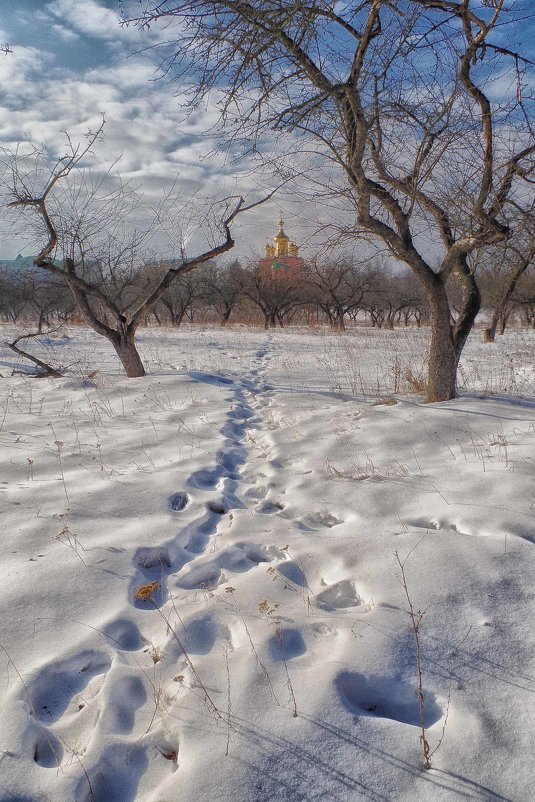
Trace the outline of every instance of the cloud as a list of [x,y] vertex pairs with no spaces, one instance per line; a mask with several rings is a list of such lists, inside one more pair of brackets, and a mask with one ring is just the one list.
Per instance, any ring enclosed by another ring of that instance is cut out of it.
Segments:
[[70,42],[79,40],[79,34],[72,30],[60,24],[52,24],[52,31],[62,40],[66,42]]
[[103,6],[94,0],[86,0],[82,3],[69,0],[55,0],[46,6],[46,10],[60,21],[61,26],[68,26],[77,32],[97,39],[115,39],[120,35],[121,31],[119,24],[120,19],[117,13]]
[[[104,141],[95,145],[94,154],[88,162],[96,175],[104,174],[113,163],[114,175],[107,179],[112,187],[117,185],[117,173],[134,187],[139,187],[148,201],[156,203],[167,191],[178,191],[183,202],[195,195],[200,204],[205,197],[207,205],[216,197],[246,193],[254,188],[253,178],[243,176],[250,165],[233,166],[227,154],[217,148],[215,133],[218,116],[214,97],[206,107],[196,109],[188,118],[181,107],[185,89],[166,80],[155,80],[157,72],[148,52],[131,53],[136,49],[135,38],[119,26],[117,15],[94,0],[55,0],[42,9],[39,21],[34,14],[24,20],[25,42],[40,45],[44,25],[53,33],[42,47],[17,44],[12,55],[0,58],[0,146],[13,147],[20,141],[32,141],[58,155],[65,153],[65,130],[75,142],[84,141],[84,133],[90,128],[95,129],[104,113],[106,121]],[[263,242],[266,233],[261,224],[255,224],[247,228],[249,240]],[[87,68],[79,57],[82,45],[91,48],[92,60]],[[269,216],[275,226],[279,208],[275,206]],[[12,16],[9,40],[15,40],[16,30]],[[75,61],[66,61],[64,55],[70,46]],[[253,216],[260,222],[264,217],[258,213]],[[35,27],[27,36],[30,23]],[[16,253],[19,242],[11,246]]]

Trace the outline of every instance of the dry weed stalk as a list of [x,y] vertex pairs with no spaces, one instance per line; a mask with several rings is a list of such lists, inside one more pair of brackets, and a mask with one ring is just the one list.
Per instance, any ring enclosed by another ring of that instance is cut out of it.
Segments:
[[415,376],[411,369],[408,369],[405,374],[405,378],[407,382],[411,388],[415,393],[422,393],[427,391],[427,386],[426,381],[422,379]]
[[55,540],[70,548],[80,560],[85,567],[89,567],[80,553],[84,548],[78,537],[78,534],[72,531],[66,519],[70,512],[69,508],[63,513],[52,516],[62,523],[62,529],[52,538]]
[[134,599],[137,600],[151,602],[153,603],[153,599],[154,595],[159,591],[160,587],[160,583],[156,580],[152,582],[139,587],[134,594]]
[[62,481],[65,495],[68,503],[70,503],[66,483],[61,454],[64,446],[64,442],[58,439],[52,423],[50,421],[49,426],[51,427],[54,438],[54,444],[57,450],[57,455]]
[[260,658],[254,643],[243,613],[235,594],[235,588],[231,587],[225,588],[225,593],[231,595],[236,610],[239,615],[250,643],[251,649],[258,665],[266,678],[271,694],[277,705],[280,705],[274,690],[272,682],[266,667]]
[[227,732],[225,756],[229,756],[230,744],[231,721],[232,709],[231,682],[229,656],[230,649],[229,644],[226,644],[224,648],[227,680]]
[[267,600],[263,600],[258,606],[259,610],[269,623],[274,623],[276,636],[278,641],[286,676],[286,685],[289,691],[292,708],[292,712],[294,717],[298,716],[297,706],[295,694],[288,668],[282,623],[278,615],[275,616],[280,605],[275,602],[271,603]]
[[403,561],[401,559],[397,550],[394,554],[401,572],[401,577],[400,582],[403,588],[408,604],[412,630],[415,644],[416,656],[416,665],[418,684],[418,695],[420,726],[420,744],[422,751],[423,761],[425,769],[431,769],[430,751],[430,747],[426,737],[425,720],[425,704],[423,686],[420,635],[420,626],[425,616],[426,612],[419,609],[415,611],[409,591],[405,569],[406,562],[422,540],[420,540],[409,552]]

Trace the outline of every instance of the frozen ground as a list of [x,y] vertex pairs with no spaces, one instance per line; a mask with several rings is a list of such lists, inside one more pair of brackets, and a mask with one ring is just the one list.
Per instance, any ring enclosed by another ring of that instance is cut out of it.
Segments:
[[[1,603],[0,802],[162,802],[302,800],[396,802],[533,799],[535,692],[535,403],[534,332],[509,333],[492,347],[470,342],[461,371],[462,397],[444,405],[425,405],[405,384],[406,369],[421,378],[424,332],[361,332],[345,336],[239,329],[141,332],[140,347],[151,375],[126,381],[104,339],[79,329],[49,343],[47,352],[71,368],[64,379],[38,380],[12,375],[13,354],[0,350],[0,524],[2,548]],[[414,607],[426,612],[421,628],[426,723],[434,767],[421,769],[414,642],[394,552],[406,559],[405,570]]]

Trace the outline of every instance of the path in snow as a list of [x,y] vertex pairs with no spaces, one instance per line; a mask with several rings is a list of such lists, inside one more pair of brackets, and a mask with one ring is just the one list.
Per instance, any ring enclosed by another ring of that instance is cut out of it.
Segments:
[[[175,735],[149,732],[142,732],[148,715],[136,717],[141,708],[157,709],[162,697],[167,704],[177,692],[177,678],[202,668],[202,657],[226,645],[232,649],[232,630],[213,612],[190,616],[181,633],[168,627],[168,634],[155,645],[142,635],[142,621],[126,609],[109,621],[102,631],[107,649],[94,648],[94,632],[88,632],[87,642],[78,644],[78,651],[57,656],[33,675],[20,700],[30,698],[33,715],[27,716],[22,735],[28,755],[41,767],[69,766],[68,774],[79,774],[72,794],[76,802],[128,802],[136,797],[139,781],[143,776],[143,788],[157,790],[162,766],[151,776],[155,753],[167,757],[171,773],[178,767],[180,744]],[[240,577],[259,566],[273,564],[275,576],[304,595],[310,592],[304,571],[275,543],[235,542],[225,545],[236,511],[248,509],[251,516],[284,516],[285,502],[272,489],[269,478],[276,472],[279,486],[297,474],[312,474],[313,469],[286,458],[269,458],[270,447],[264,442],[275,391],[263,380],[273,351],[270,336],[254,355],[249,371],[234,381],[210,373],[190,372],[196,382],[220,385],[230,392],[225,423],[220,430],[221,444],[213,463],[193,472],[169,499],[161,499],[178,518],[192,504],[191,493],[195,493],[200,510],[197,516],[168,539],[136,549],[132,559],[134,573],[130,582],[129,597],[131,606],[152,616],[184,591],[207,594],[228,581],[239,593]],[[354,584],[346,579],[328,585],[316,598],[317,607],[327,612],[363,605]],[[269,650],[273,661],[286,662],[306,652],[306,645],[299,630],[288,626],[269,639]],[[338,526],[343,520],[327,512],[306,515],[306,521],[287,521],[307,531]],[[366,682],[345,674],[340,681],[350,705],[367,698]],[[148,652],[164,669],[159,676],[159,687],[155,688],[141,657]],[[141,587],[153,588],[146,599],[136,598]],[[387,702],[381,715],[390,716]]]

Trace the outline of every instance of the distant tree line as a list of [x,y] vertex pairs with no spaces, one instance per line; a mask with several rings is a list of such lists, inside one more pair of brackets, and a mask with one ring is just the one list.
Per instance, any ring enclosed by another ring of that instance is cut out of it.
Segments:
[[[322,260],[312,263],[305,271],[297,273],[259,268],[257,264],[243,265],[236,261],[221,264],[209,263],[176,279],[165,291],[147,319],[149,324],[177,327],[184,323],[245,323],[269,328],[293,325],[326,325],[341,332],[356,324],[388,329],[397,327],[429,325],[429,310],[419,283],[409,271],[393,273],[389,266],[379,261],[361,264],[349,259]],[[38,330],[67,323],[80,323],[82,319],[71,292],[61,279],[37,272],[33,266],[22,262],[20,266],[0,265],[0,319],[7,323],[30,325]],[[521,324],[535,328],[535,272],[524,270],[509,294],[511,277],[519,267],[512,258],[508,264],[481,266],[482,320],[502,335],[512,318]],[[169,271],[169,263],[161,262],[121,271],[120,282],[116,270],[99,262],[86,265],[87,278],[98,282],[106,297],[120,298],[125,303]],[[452,293],[452,307],[463,301]],[[106,308],[96,310],[105,318]]]

